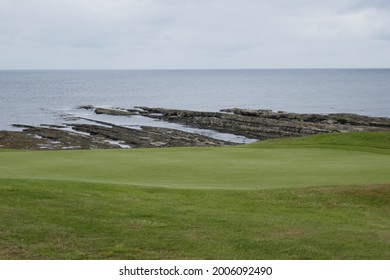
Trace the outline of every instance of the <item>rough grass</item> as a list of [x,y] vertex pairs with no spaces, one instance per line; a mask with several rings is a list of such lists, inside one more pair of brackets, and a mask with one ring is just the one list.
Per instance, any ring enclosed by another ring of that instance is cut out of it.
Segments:
[[268,141],[234,148],[189,148],[134,150],[33,152],[29,151],[4,151],[0,153],[0,259],[390,259],[390,157],[388,151],[390,143],[388,133],[363,133],[324,135],[306,138]]
[[186,190],[163,188],[152,188],[49,181],[0,180],[0,218],[2,222],[0,230],[0,259],[7,259],[390,259],[390,254],[390,186],[381,185],[293,189],[263,190]]

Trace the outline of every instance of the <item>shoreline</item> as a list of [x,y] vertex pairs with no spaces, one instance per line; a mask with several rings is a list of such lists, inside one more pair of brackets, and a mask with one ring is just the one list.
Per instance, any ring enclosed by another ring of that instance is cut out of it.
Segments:
[[[240,143],[216,138],[218,134],[234,135],[241,140],[241,144],[275,138],[299,137],[325,133],[340,132],[390,131],[390,118],[366,116],[346,113],[330,114],[302,114],[268,110],[252,110],[235,108],[225,109],[215,112],[196,111],[175,109],[142,107],[128,108],[102,108],[89,105],[80,107],[76,109],[92,111],[94,115],[103,115],[115,118],[143,118],[178,125],[171,127],[143,125],[141,124],[137,127],[128,127],[112,123],[79,117],[75,117],[75,122],[62,125],[43,124],[39,126],[17,124],[13,125],[23,131],[0,131],[0,148],[33,150],[104,149],[176,147],[201,146],[217,146],[236,145]],[[85,123],[78,123],[81,119]]]

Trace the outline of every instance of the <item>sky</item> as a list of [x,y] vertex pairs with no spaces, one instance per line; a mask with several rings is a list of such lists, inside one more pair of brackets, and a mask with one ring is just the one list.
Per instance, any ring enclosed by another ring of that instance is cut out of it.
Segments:
[[0,0],[0,69],[207,69],[296,68],[390,68],[390,0],[161,0]]

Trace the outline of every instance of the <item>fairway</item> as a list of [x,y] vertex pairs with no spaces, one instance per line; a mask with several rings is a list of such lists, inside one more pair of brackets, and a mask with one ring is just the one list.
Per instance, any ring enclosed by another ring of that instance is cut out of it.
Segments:
[[186,148],[66,151],[22,151],[0,150],[0,259],[386,259],[390,258],[390,133],[349,133],[322,135],[303,138],[271,140],[242,146],[215,148]]

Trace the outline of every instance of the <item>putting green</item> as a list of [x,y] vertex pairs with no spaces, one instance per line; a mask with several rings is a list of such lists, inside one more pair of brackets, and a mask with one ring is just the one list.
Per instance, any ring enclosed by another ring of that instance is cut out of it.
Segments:
[[342,185],[381,184],[390,182],[389,133],[353,133],[351,134],[335,134],[293,139],[266,141],[256,144],[237,147],[209,148],[182,148],[114,150],[62,151],[4,151],[0,153],[0,179],[22,179],[55,180],[166,187],[183,188],[228,188],[255,189]]

